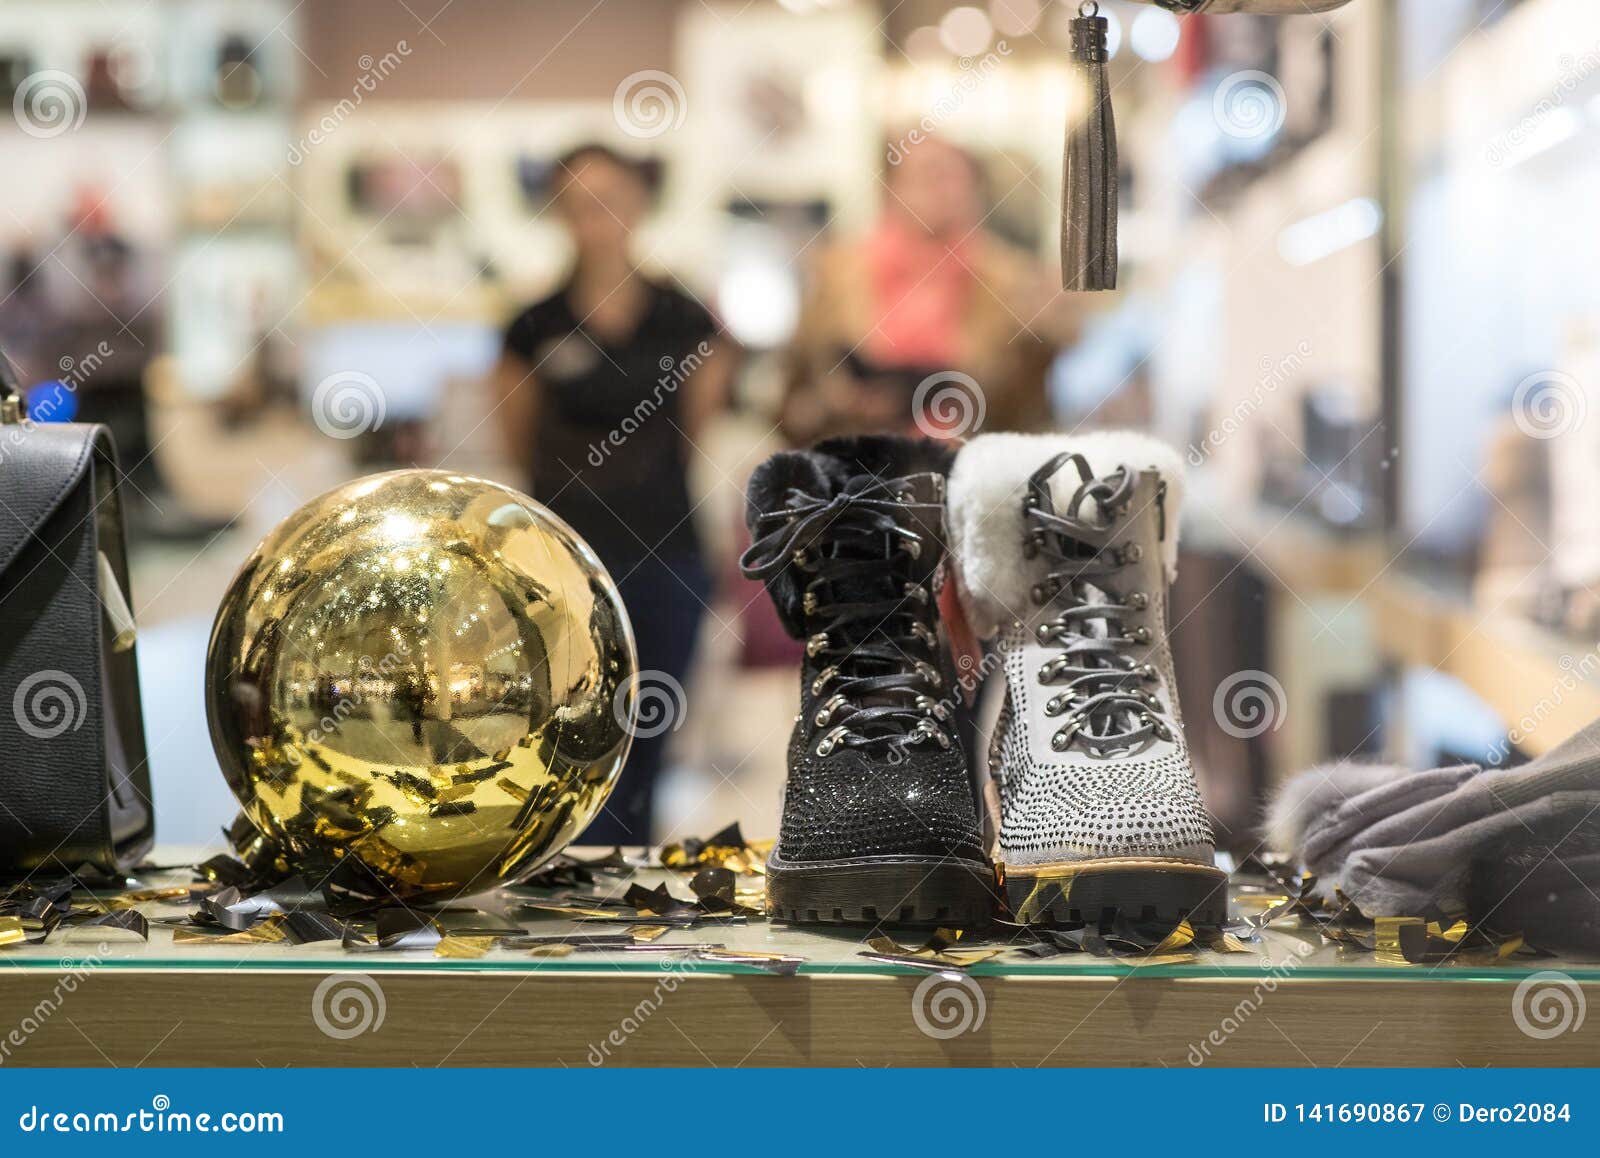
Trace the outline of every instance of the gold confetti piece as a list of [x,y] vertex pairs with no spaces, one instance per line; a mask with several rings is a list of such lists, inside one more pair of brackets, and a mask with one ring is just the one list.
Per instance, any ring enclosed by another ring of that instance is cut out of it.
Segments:
[[1202,928],[1195,930],[1195,940],[1197,947],[1220,953],[1255,953],[1256,951],[1237,935],[1218,928]]
[[1193,953],[1170,953],[1166,954],[1153,954],[1149,956],[1126,956],[1117,958],[1118,961],[1131,965],[1137,968],[1195,963],[1198,959],[1197,955]]
[[1188,920],[1181,920],[1178,925],[1159,942],[1149,950],[1150,958],[1156,958],[1190,946],[1195,941],[1195,932]]
[[716,961],[739,962],[768,962],[780,964],[795,964],[804,963],[805,958],[789,954],[754,951],[719,949],[701,949],[698,954],[702,959]]
[[678,871],[695,870],[708,867],[726,868],[740,875],[753,876],[764,875],[766,859],[773,845],[773,840],[746,841],[735,823],[704,841],[697,840],[669,843],[659,850],[658,857],[663,866]]
[[530,957],[543,958],[562,958],[568,956],[575,950],[571,944],[551,944],[532,947],[529,951]]
[[962,931],[942,929],[937,931],[927,944],[919,948],[905,946],[888,937],[868,938],[867,945],[879,957],[906,963],[929,962],[963,970],[1000,954],[1004,948],[952,951],[945,947],[950,941],[960,937]]
[[1334,924],[1327,924],[1320,927],[1321,935],[1329,941],[1337,944],[1367,951],[1373,951],[1376,947],[1375,934],[1370,930],[1361,930]]
[[1235,906],[1241,909],[1253,909],[1264,911],[1288,904],[1292,898],[1280,892],[1267,894],[1236,895],[1233,899]]
[[128,907],[135,904],[153,901],[187,901],[193,897],[208,894],[218,888],[215,884],[207,882],[199,884],[129,890],[108,900],[113,909]]
[[23,943],[26,939],[26,933],[21,918],[8,916],[9,917],[0,917],[0,946],[6,946]]
[[533,910],[541,914],[595,918],[610,920],[617,918],[618,910],[603,910],[539,902],[528,901],[521,904],[524,909]]
[[474,959],[484,957],[494,945],[494,938],[474,936],[448,936],[441,939],[435,947],[435,956],[440,958],[463,959]]
[[502,778],[496,781],[496,785],[519,802],[525,802],[529,795],[529,791],[508,778]]
[[655,941],[668,932],[671,926],[665,925],[636,925],[628,929],[636,943],[646,943]]
[[1427,923],[1420,917],[1380,917],[1375,920],[1375,935],[1374,948],[1381,963],[1389,964],[1408,964],[1401,942],[1402,929],[1408,927],[1419,928],[1425,931]]
[[223,934],[215,934],[196,929],[178,928],[173,930],[173,945],[209,945],[260,944],[286,941],[286,934],[280,922],[274,919],[263,922],[251,928],[236,932]]

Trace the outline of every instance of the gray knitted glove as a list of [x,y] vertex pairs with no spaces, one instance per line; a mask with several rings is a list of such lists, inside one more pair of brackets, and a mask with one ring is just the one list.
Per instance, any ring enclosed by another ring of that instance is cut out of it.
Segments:
[[1343,763],[1311,769],[1287,783],[1272,805],[1267,839],[1319,877],[1319,890],[1345,892],[1367,916],[1464,917],[1502,931],[1522,931],[1533,945],[1559,951],[1600,951],[1600,724],[1599,720],[1536,761],[1517,769],[1489,771],[1470,765],[1414,773],[1394,767]]

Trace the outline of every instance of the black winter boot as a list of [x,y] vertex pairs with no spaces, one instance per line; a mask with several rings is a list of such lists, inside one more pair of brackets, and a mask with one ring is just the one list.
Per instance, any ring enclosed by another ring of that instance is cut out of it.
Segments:
[[959,699],[939,625],[935,586],[945,572],[944,483],[953,453],[939,444],[885,436],[825,441],[812,451],[780,453],[759,467],[749,483],[747,517],[754,542],[741,561],[746,575],[764,581],[790,634],[806,640],[799,715],[792,735],[781,831],[768,863],[769,911],[773,917],[797,922],[854,922],[940,925],[983,924],[994,912],[993,875],[982,849],[973,789],[954,721]]

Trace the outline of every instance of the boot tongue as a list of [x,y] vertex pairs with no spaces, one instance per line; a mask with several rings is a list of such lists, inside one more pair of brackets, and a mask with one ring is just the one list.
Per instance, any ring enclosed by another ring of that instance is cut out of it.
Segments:
[[845,489],[892,492],[903,504],[895,521],[902,530],[915,535],[914,545],[904,534],[885,531],[879,534],[858,533],[853,530],[834,537],[825,547],[827,557],[842,561],[881,561],[888,566],[845,576],[830,581],[835,601],[864,602],[903,598],[905,583],[927,584],[944,557],[943,478],[935,474],[890,480],[852,479]]

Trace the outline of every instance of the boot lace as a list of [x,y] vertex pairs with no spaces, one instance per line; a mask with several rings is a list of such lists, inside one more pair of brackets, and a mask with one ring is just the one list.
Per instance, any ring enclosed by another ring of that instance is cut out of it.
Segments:
[[815,698],[831,687],[833,693],[812,716],[815,726],[829,729],[816,746],[817,755],[826,756],[839,747],[896,749],[927,742],[947,750],[953,742],[945,726],[951,711],[935,698],[942,684],[931,581],[916,564],[924,551],[936,548],[905,523],[908,508],[924,511],[934,521],[943,514],[936,505],[917,504],[908,481],[862,476],[851,480],[838,495],[826,500],[795,488],[786,493],[783,508],[758,516],[754,540],[739,562],[746,577],[766,580],[791,564],[810,577],[803,590],[803,612],[808,628],[815,629],[806,642],[807,655],[824,666],[810,687]]
[[[1135,473],[1125,465],[1097,478],[1082,455],[1065,453],[1053,458],[1031,476],[1023,510],[1028,529],[1024,550],[1028,557],[1044,556],[1051,569],[1031,594],[1038,607],[1060,607],[1055,617],[1038,625],[1037,638],[1041,645],[1056,645],[1060,651],[1037,672],[1040,684],[1061,689],[1046,703],[1046,715],[1062,720],[1051,740],[1052,750],[1063,753],[1076,745],[1096,758],[1124,752],[1155,739],[1171,741],[1173,734],[1163,701],[1143,686],[1159,681],[1155,666],[1138,661],[1133,650],[1151,641],[1148,627],[1127,627],[1123,618],[1150,607],[1150,594],[1140,591],[1117,592],[1117,575],[1143,557],[1139,544],[1111,545],[1111,534],[1133,500]],[[1054,509],[1049,483],[1069,463],[1081,480],[1060,514]]]

